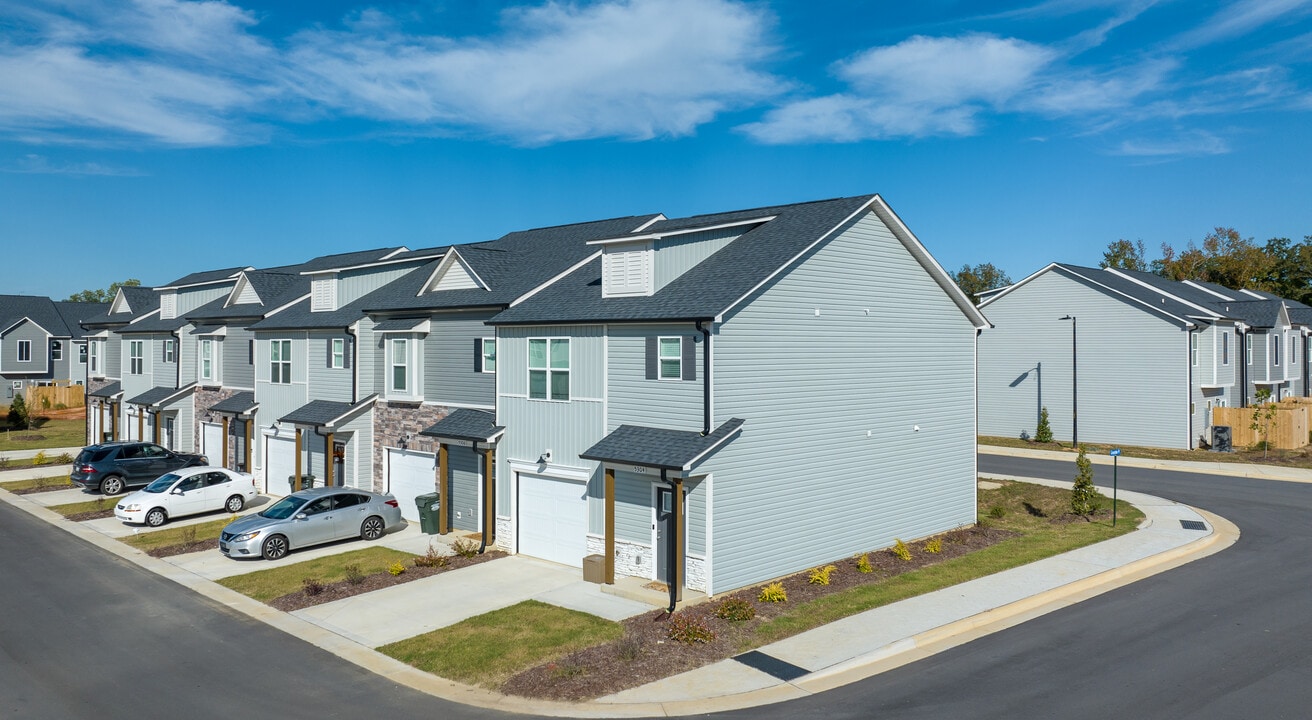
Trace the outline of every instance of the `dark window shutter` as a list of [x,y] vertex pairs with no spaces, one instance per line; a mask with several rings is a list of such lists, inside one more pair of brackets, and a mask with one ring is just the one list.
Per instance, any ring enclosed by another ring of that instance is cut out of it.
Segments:
[[646,379],[653,380],[659,378],[659,361],[658,338],[654,336],[645,337],[645,369]]
[[474,372],[479,373],[483,372],[483,342],[482,338],[474,338]]
[[334,338],[326,338],[326,366],[329,370],[333,368],[333,350]]
[[684,336],[682,344],[682,357],[681,361],[682,377],[683,380],[696,380],[697,376],[696,371],[696,336]]
[[161,342],[161,362],[168,362],[168,341],[166,340]]
[[251,338],[248,342],[248,364],[253,365],[255,364],[255,340]]
[[355,344],[353,340],[345,339],[343,340],[344,348],[344,368],[349,370],[352,366],[352,357]]

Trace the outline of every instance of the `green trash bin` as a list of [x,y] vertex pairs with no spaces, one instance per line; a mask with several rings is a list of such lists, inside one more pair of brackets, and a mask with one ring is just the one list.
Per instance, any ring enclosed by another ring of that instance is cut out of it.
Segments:
[[439,518],[440,510],[439,506],[440,496],[437,492],[416,496],[416,503],[419,514],[421,531],[426,534],[434,535],[439,533]]

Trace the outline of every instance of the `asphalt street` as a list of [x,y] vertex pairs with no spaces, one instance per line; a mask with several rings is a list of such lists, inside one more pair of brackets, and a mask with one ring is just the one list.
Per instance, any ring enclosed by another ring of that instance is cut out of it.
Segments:
[[[1238,543],[1222,552],[868,680],[802,700],[725,714],[745,718],[1067,718],[1309,718],[1312,707],[1312,485],[1121,468],[1120,486],[1177,500],[1226,516],[1243,531]],[[0,502],[0,716],[7,718],[362,718],[480,718],[505,716],[440,700],[406,689],[105,553]],[[1074,464],[982,455],[980,472],[1073,479]],[[1099,484],[1110,484],[1110,468],[1094,466]]]

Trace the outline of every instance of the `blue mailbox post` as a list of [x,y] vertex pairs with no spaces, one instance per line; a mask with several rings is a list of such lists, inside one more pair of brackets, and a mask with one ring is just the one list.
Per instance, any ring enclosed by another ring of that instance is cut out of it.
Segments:
[[1115,526],[1117,521],[1117,480],[1118,458],[1122,451],[1118,448],[1112,448],[1109,453],[1113,458],[1114,463],[1113,476],[1113,526]]

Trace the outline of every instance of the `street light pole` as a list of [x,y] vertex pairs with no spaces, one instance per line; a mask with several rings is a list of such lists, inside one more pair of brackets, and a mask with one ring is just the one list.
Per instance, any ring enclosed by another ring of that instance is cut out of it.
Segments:
[[1077,330],[1076,315],[1065,315],[1060,320],[1070,320],[1072,324],[1072,448],[1078,448],[1078,403],[1077,382],[1078,378],[1077,369]]

